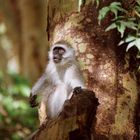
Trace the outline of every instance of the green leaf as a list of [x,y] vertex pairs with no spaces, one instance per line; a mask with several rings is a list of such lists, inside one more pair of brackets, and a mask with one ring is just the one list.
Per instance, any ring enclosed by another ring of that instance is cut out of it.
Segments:
[[117,23],[113,23],[107,27],[105,31],[106,31],[106,32],[111,30],[117,27],[116,24]]
[[105,17],[109,11],[110,9],[108,7],[104,7],[99,11],[99,15],[98,17],[99,25],[100,23]]
[[118,10],[114,8],[111,8],[111,12],[115,14],[115,19],[116,19],[118,14]]
[[121,39],[124,35],[124,32],[126,28],[127,27],[123,24],[120,24],[120,27],[118,24],[117,29],[121,34]]
[[119,46],[125,43],[125,41],[123,40],[121,40],[118,45]]
[[112,3],[111,3],[109,7],[110,7],[110,8],[112,12],[112,8],[113,9],[117,10],[117,13],[119,11],[127,13],[127,11],[126,10],[122,8],[122,6],[120,2],[114,2]]
[[135,44],[139,51],[140,51],[140,38],[137,38],[135,42]]
[[132,47],[135,45],[135,41],[133,41],[129,43],[126,49],[126,52]]
[[29,87],[24,85],[20,85],[19,88],[20,93],[25,97],[28,97],[30,92],[30,88]]
[[135,40],[137,38],[135,36],[129,35],[125,40],[126,43],[130,42]]
[[137,30],[137,24],[132,21],[119,21],[126,26],[128,28],[132,29]]
[[111,7],[121,6],[121,3],[119,2],[113,2],[110,4],[110,8]]
[[130,35],[124,39],[120,41],[118,45],[122,45],[124,43],[128,43],[136,40],[136,37],[132,35]]

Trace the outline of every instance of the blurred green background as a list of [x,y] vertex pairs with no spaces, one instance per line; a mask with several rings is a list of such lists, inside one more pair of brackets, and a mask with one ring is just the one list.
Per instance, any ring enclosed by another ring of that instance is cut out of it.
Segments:
[[[4,139],[9,140],[7,139],[13,140],[18,140],[24,138],[29,134],[35,129],[36,129],[38,121],[37,118],[37,110],[35,109],[30,108],[28,101],[28,97],[30,92],[30,88],[29,83],[27,80],[17,73],[9,72],[7,74],[7,78],[4,77],[6,76],[1,72],[0,73],[0,138],[1,140]],[[7,79],[8,78],[9,81],[8,82],[4,79]]]

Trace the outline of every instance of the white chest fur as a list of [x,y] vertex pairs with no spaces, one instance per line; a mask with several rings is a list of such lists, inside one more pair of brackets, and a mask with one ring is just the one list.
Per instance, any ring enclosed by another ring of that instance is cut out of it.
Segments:
[[57,116],[61,111],[63,107],[63,105],[65,101],[67,98],[67,88],[65,84],[63,83],[62,83],[56,87],[55,91],[50,97],[48,103],[49,103],[49,107],[50,117],[53,118]]

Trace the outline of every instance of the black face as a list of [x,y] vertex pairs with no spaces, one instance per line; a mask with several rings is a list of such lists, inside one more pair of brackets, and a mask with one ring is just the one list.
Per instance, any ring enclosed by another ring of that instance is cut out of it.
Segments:
[[57,63],[61,62],[64,52],[65,54],[65,49],[61,47],[57,46],[59,47],[55,47],[53,50],[53,60],[56,64]]

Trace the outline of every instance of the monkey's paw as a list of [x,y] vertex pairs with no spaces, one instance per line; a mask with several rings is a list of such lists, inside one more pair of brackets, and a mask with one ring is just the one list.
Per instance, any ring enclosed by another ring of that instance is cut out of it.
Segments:
[[74,94],[78,94],[82,93],[82,88],[80,87],[75,87],[73,92]]
[[35,107],[39,105],[38,104],[36,101],[37,97],[37,95],[32,95],[34,96],[30,95],[29,102],[31,107]]

